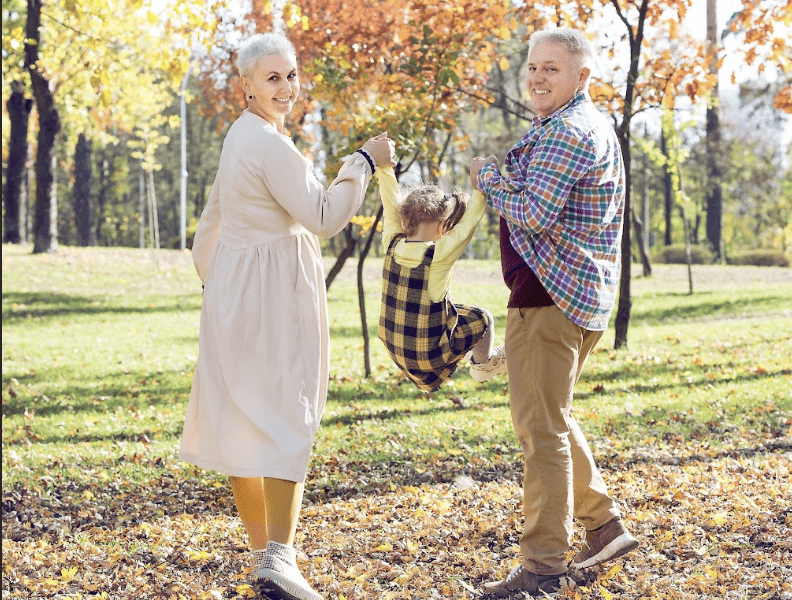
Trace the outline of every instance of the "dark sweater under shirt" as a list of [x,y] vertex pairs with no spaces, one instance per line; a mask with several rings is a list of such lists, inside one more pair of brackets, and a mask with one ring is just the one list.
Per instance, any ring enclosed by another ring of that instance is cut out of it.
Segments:
[[552,306],[554,302],[534,272],[514,249],[509,239],[509,230],[506,220],[500,217],[500,243],[501,259],[504,281],[511,292],[508,303],[508,308],[522,308]]

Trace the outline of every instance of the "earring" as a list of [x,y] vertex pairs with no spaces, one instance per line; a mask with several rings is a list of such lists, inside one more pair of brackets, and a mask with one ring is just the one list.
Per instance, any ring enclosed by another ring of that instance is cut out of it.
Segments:
[[251,93],[248,97],[249,99],[253,99],[253,95]]

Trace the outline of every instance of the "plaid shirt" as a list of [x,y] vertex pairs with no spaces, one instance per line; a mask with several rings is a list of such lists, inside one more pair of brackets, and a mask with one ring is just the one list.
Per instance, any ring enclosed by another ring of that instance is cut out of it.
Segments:
[[532,128],[506,155],[503,174],[495,165],[488,164],[478,173],[478,186],[487,196],[487,203],[508,222],[511,243],[544,285],[554,302],[571,321],[589,330],[605,330],[614,306],[620,271],[620,249],[624,206],[625,172],[618,140],[606,117],[597,111],[585,92],[579,92],[570,102],[546,118],[535,117]]

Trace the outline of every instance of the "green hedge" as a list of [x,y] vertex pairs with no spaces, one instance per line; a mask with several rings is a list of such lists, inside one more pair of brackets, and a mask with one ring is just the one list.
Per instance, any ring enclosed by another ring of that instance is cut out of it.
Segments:
[[773,266],[780,267],[790,267],[790,262],[789,257],[782,252],[776,250],[758,249],[739,253],[727,257],[727,263],[733,265]]
[[[658,263],[673,264],[687,264],[687,261],[684,244],[673,244],[662,248],[654,255],[654,262]],[[691,260],[692,264],[712,264],[714,260],[714,254],[707,246],[697,245],[691,246]]]

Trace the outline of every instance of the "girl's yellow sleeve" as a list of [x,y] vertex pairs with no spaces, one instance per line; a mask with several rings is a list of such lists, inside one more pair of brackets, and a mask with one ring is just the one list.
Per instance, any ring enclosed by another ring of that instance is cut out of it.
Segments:
[[403,232],[403,230],[398,208],[398,204],[401,198],[397,180],[396,180],[393,167],[378,167],[376,170],[376,175],[380,188],[380,195],[383,206],[383,228],[382,237],[383,249],[387,251],[389,244],[395,235]]
[[454,229],[442,237],[436,244],[434,259],[429,270],[428,291],[432,300],[436,302],[442,299],[450,285],[453,267],[456,261],[464,252],[484,214],[486,207],[486,199],[480,191],[476,190],[471,196],[464,215]]
[[482,193],[477,190],[470,197],[465,213],[457,225],[437,242],[434,263],[438,264],[445,264],[450,268],[453,264],[464,252],[484,214],[486,206],[486,200]]

